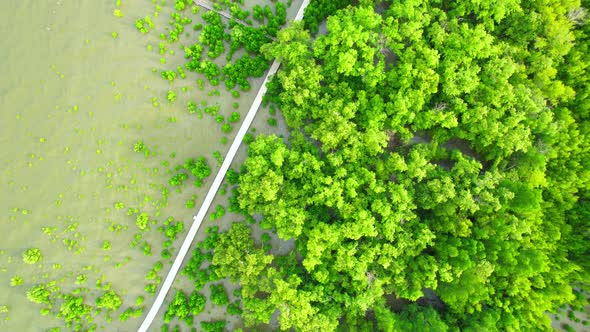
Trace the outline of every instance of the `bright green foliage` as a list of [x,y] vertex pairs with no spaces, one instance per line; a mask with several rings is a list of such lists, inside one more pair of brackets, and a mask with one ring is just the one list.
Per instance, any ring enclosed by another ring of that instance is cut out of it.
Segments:
[[144,241],[142,245],[142,250],[145,256],[151,256],[151,245],[146,241]]
[[235,112],[232,112],[228,120],[229,122],[234,123],[239,122],[240,120],[240,114],[241,113],[233,111]]
[[170,44],[178,41],[184,30],[184,26],[188,25],[188,24],[192,23],[192,19],[185,17],[181,17],[181,15],[173,11],[170,15],[171,18],[170,23],[171,27],[169,30],[169,34],[167,38],[165,34],[160,35],[161,39],[167,39]]
[[114,292],[115,291],[110,291],[107,291],[102,295],[96,299],[96,304],[97,308],[104,308],[108,311],[117,311],[122,304],[122,301],[119,295]]
[[22,277],[18,276],[13,276],[10,281],[10,285],[11,287],[15,287],[23,284],[24,283],[24,279]]
[[169,90],[167,94],[167,99],[171,104],[175,102],[176,98],[177,97],[175,92],[173,90]]
[[31,248],[22,253],[22,258],[24,263],[27,264],[35,264],[40,261],[41,261],[43,257],[40,250],[37,248]]
[[[588,282],[588,235],[590,159],[588,24],[578,24],[580,4],[575,1],[557,3],[533,2],[478,3],[461,1],[416,1],[381,2],[377,13],[371,1],[360,1],[359,6],[336,11],[348,1],[316,1],[307,11],[310,28],[328,14],[327,33],[312,40],[301,22],[279,32],[275,41],[260,48],[268,59],[279,59],[283,65],[269,86],[265,103],[275,103],[290,129],[288,142],[273,136],[260,135],[248,146],[248,156],[240,173],[237,198],[230,203],[248,216],[261,215],[260,227],[274,232],[283,240],[295,239],[295,248],[286,256],[271,256],[256,246],[245,223],[235,223],[219,237],[213,259],[216,275],[241,283],[243,319],[248,326],[267,322],[278,309],[280,329],[301,331],[384,330],[542,331],[551,328],[546,313],[574,299],[571,287],[574,282]],[[252,15],[263,23],[269,17],[261,6]],[[400,308],[393,312],[385,299],[395,299]]]
[[199,245],[202,249],[207,250],[211,250],[215,248],[217,243],[219,240],[220,236],[219,231],[218,233],[219,227],[217,226],[213,226],[211,227],[207,227],[206,232],[207,236],[204,241],[202,241]]
[[202,56],[203,46],[197,43],[189,47],[185,47],[184,50],[185,54],[185,58],[190,60],[185,64],[185,68],[190,71],[196,71],[199,66],[200,66],[200,62],[202,58]]
[[266,232],[261,235],[261,242],[265,243],[270,241],[271,240],[271,236],[267,233]]
[[[204,75],[211,82],[219,79],[219,75],[221,74],[221,71],[219,67],[215,62],[209,60],[205,60],[201,62],[200,62],[195,65],[194,70],[195,71]],[[193,68],[192,66],[189,70]]]
[[254,138],[252,134],[250,133],[246,133],[246,135],[245,135],[243,140],[244,144],[248,145],[254,141]]
[[348,0],[310,0],[309,5],[305,8],[303,21],[306,29],[314,33],[318,33],[319,24],[328,17],[334,13],[338,10],[350,5],[354,1]]
[[[200,268],[205,261],[211,261],[213,255],[211,251],[219,240],[218,227],[207,227],[206,232],[207,236],[203,241],[199,242],[193,251],[192,256],[181,271],[181,275],[185,276],[194,283],[194,292],[200,291],[207,282],[219,279],[215,273],[212,265],[210,265],[204,269]],[[193,301],[192,298],[197,296],[195,292],[189,300],[189,302]],[[198,302],[202,300],[194,300]],[[200,312],[202,309],[196,310]],[[203,303],[205,300],[203,297]]]
[[[216,242],[212,264],[216,266],[215,273],[220,277],[229,277],[231,282],[239,280],[242,287],[242,293],[254,295],[257,284],[262,272],[272,261],[272,256],[265,254],[262,250],[255,247],[254,242],[250,235],[250,229],[243,223],[233,223],[228,232],[221,235]],[[243,262],[248,262],[248,264],[243,264]]]
[[138,296],[136,299],[135,304],[136,306],[140,306],[144,303],[145,299],[146,298],[142,296]]
[[140,231],[144,231],[148,229],[149,217],[147,214],[148,213],[140,213],[136,218],[136,225]]
[[175,316],[182,320],[187,318],[190,313],[188,309],[188,300],[185,294],[181,291],[177,291],[173,299],[170,303],[167,310],[164,314],[164,322],[169,323]]
[[184,267],[181,271],[181,275],[186,275],[189,279],[193,279],[200,268],[203,262],[207,259],[207,255],[206,255],[199,249],[194,249],[191,257]]
[[84,274],[81,274],[76,276],[76,282],[74,282],[78,285],[81,285],[86,283],[88,281],[88,277]]
[[242,311],[240,308],[239,302],[234,302],[227,305],[227,313],[230,315],[239,315],[243,312]]
[[224,285],[218,284],[220,285],[211,285],[210,288],[211,293],[210,300],[215,304],[220,306],[225,305],[229,303],[229,299],[225,290],[223,286]]
[[92,321],[92,306],[84,303],[84,298],[68,294],[65,294],[61,305],[58,312],[57,317],[62,319],[66,322],[66,326],[71,330],[78,331],[82,331],[86,329],[82,328],[85,324],[90,324]]
[[188,179],[188,174],[183,172],[181,172],[174,175],[170,178],[169,183],[170,185],[176,187],[182,185],[182,183]]
[[46,285],[39,284],[39,285],[34,286],[27,290],[26,295],[28,300],[34,303],[41,304],[50,304],[50,298],[51,293],[49,289]]
[[[228,33],[221,17],[214,11],[204,11],[202,17],[206,24],[197,24],[192,28],[196,31],[200,31],[199,42],[189,46],[182,46],[187,61],[183,67],[187,70],[203,74],[212,86],[217,86],[222,80],[229,89],[239,86],[240,90],[247,92],[250,88],[249,77],[261,77],[268,68],[270,61],[259,54],[262,46],[270,42],[272,37],[276,36],[281,26],[286,23],[286,6],[281,2],[275,2],[274,14],[270,6],[257,7],[264,24],[258,27],[247,26],[234,20],[230,20]],[[183,26],[190,23],[191,19],[183,18],[178,13],[172,13],[171,30],[168,36],[162,32],[160,36],[162,40],[168,39],[169,42],[175,42],[184,30]],[[238,19],[246,18],[249,14],[247,10],[241,9],[237,3],[227,3],[222,4],[214,3],[214,7],[229,8],[230,12]],[[229,42],[229,51],[226,56],[227,63],[219,65],[212,61],[225,52],[225,42]],[[173,81],[177,74],[172,70],[164,70],[161,75],[166,79]],[[242,48],[246,51],[240,58],[232,62],[233,54]],[[182,68],[178,66],[177,71],[182,79],[186,76]],[[162,55],[166,53],[165,44],[161,44],[160,51]],[[203,81],[198,81],[200,91],[204,89]],[[203,59],[203,52],[206,52],[208,59]],[[236,97],[240,94],[236,91],[231,93]],[[163,57],[162,64],[166,61]]]
[[188,304],[190,309],[191,313],[195,316],[199,314],[204,310],[206,302],[206,298],[202,295],[198,293],[194,291],[189,298]]
[[226,212],[224,207],[220,205],[217,205],[215,210],[210,216],[210,220],[216,220],[220,218],[225,215],[225,211]]
[[144,141],[139,141],[135,143],[133,148],[134,152],[143,153],[147,155],[149,153],[149,149],[147,147],[143,142]]
[[[173,241],[177,238],[177,234],[183,232],[184,228],[184,223],[180,221],[175,222],[174,218],[172,217],[168,217],[165,221],[163,225],[163,226],[158,227],[158,231],[163,234],[167,237],[170,244],[171,245]],[[168,247],[170,245],[164,245],[164,247]]]
[[239,86],[241,91],[246,91],[250,90],[250,85],[246,78],[251,77],[261,77],[268,68],[269,67],[269,63],[264,57],[259,55],[252,57],[246,54],[241,57],[233,63],[229,63],[223,67],[222,72],[225,77],[224,83],[228,89],[234,88],[236,84]]
[[195,291],[188,298],[185,293],[181,291],[177,291],[173,299],[170,303],[164,315],[164,322],[169,323],[175,316],[180,320],[184,321],[190,326],[192,325],[193,317],[201,313],[204,309],[206,301],[205,297]]
[[287,15],[286,10],[287,8],[283,2],[275,2],[275,15],[269,19],[269,21],[264,29],[267,34],[271,36],[275,37],[282,26],[286,24],[286,17]]
[[199,39],[200,43],[208,47],[208,53],[209,58],[214,59],[221,55],[225,50],[224,44],[224,40],[228,37],[224,31],[225,27],[219,15],[213,11],[207,11],[202,14],[203,20],[207,23],[202,30]]
[[201,322],[201,327],[203,331],[208,332],[221,332],[225,331],[225,327],[226,323],[225,321],[221,321],[209,322],[205,321]]
[[187,104],[187,109],[190,114],[192,114],[196,113],[197,108],[197,104],[193,101],[189,101]]
[[210,271],[210,269],[201,269],[196,272],[191,279],[192,279],[195,289],[195,291],[200,290],[204,288],[205,284],[211,281],[215,281],[214,276]]
[[[158,285],[156,284],[147,284],[144,288],[145,291],[149,294],[155,294],[156,290]],[[163,254],[162,256],[164,256]]]
[[235,171],[236,170],[230,168],[227,173],[226,175],[226,179],[229,184],[232,185],[237,184],[239,180],[239,173]]
[[258,22],[263,23],[264,21],[264,12],[261,6],[259,5],[255,5],[253,8],[253,12],[252,14],[253,16]]
[[190,173],[195,177],[193,184],[197,187],[201,187],[203,184],[203,180],[211,174],[211,170],[207,163],[206,159],[203,157],[199,157],[196,159],[192,158],[186,160],[184,164],[178,165],[175,168],[176,174],[171,177],[168,183],[173,186],[178,186],[182,185],[184,181],[188,180]]
[[125,309],[119,316],[119,320],[123,322],[127,321],[130,318],[138,318],[142,316],[143,312],[143,307],[133,308],[132,307]]
[[193,209],[195,206],[195,197],[192,197],[186,201],[185,204],[186,208],[191,209]]
[[147,33],[152,29],[154,28],[154,24],[149,16],[147,16],[142,19],[138,19],[135,23],[136,28],[143,33]]
[[161,251],[161,255],[162,259],[166,260],[171,258],[172,254],[169,249],[164,249]]
[[252,27],[244,26],[239,24],[235,24],[231,29],[230,50],[228,56],[228,60],[231,60],[233,53],[242,47],[244,47],[247,52],[256,54],[259,53],[260,47],[270,41],[263,30]]
[[203,180],[211,174],[211,170],[206,161],[205,157],[198,157],[196,160],[192,159],[188,160],[184,165],[184,168],[190,171],[195,178],[194,185],[198,187],[202,186]]
[[173,82],[176,77],[176,72],[172,70],[168,71],[162,71],[161,74],[162,78],[166,79],[167,80]]
[[253,8],[253,16],[258,22],[267,24],[262,25],[260,29],[262,32],[270,36],[276,36],[279,28],[286,23],[286,9],[285,5],[281,2],[275,2],[275,11],[274,15],[273,12],[269,5],[262,7],[259,5],[255,5]]
[[178,11],[182,11],[188,6],[192,3],[191,2],[190,0],[175,0],[174,8]]
[[145,277],[146,280],[154,280],[158,278],[158,276],[156,271],[152,269],[153,270],[148,271],[148,272]]
[[[238,3],[232,2],[229,6],[230,13],[233,17],[237,19],[242,20],[246,19],[250,14],[250,12],[239,7]],[[243,0],[242,3],[243,5]]]
[[[186,79],[186,74],[184,70],[181,66],[178,66],[177,69],[178,74],[182,79]],[[182,92],[183,91],[184,92],[188,91],[183,88]]]

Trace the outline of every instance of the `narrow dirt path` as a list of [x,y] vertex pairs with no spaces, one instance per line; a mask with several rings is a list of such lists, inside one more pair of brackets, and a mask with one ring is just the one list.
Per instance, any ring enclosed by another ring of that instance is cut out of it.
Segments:
[[[221,167],[214,180],[198,212],[193,218],[193,223],[187,234],[154,302],[137,332],[146,332],[155,318],[165,299],[165,298],[171,287],[175,278],[179,271],[183,261],[189,250],[205,216],[214,199],[231,164],[241,144],[243,139],[256,115],[262,101],[262,98],[267,90],[266,85],[270,77],[275,74],[281,64],[276,59],[272,64],[244,120],[225,157]],[[295,21],[302,20],[305,7],[309,4],[309,0],[304,0],[295,17]]]

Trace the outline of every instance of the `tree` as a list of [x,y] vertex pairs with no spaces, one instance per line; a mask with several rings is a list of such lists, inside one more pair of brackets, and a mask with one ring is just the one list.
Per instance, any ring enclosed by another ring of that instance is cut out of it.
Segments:
[[99,297],[96,300],[96,304],[97,308],[104,308],[108,310],[109,311],[115,311],[119,309],[119,308],[122,304],[122,300],[118,294],[113,291],[108,290]]
[[[282,68],[271,82],[265,102],[282,111],[290,131],[288,139],[260,135],[251,143],[238,182],[236,212],[260,216],[259,227],[276,233],[280,240],[294,240],[294,249],[282,256],[267,255],[255,245],[246,224],[234,224],[215,247],[214,263],[220,275],[241,283],[245,324],[268,323],[274,311],[278,309],[281,329],[332,331],[338,329],[427,330],[444,331],[457,327],[466,331],[497,330],[546,330],[551,325],[545,313],[573,299],[571,283],[587,279],[588,232],[583,232],[588,200],[588,91],[587,25],[577,25],[566,18],[578,5],[574,3],[495,3],[436,2],[419,0],[391,3],[381,2],[378,14],[373,1],[361,1],[357,7],[314,13],[325,2],[315,1],[308,9],[310,23],[328,12],[327,33],[312,40],[302,26],[295,24],[278,33],[276,40],[260,48],[266,57],[282,60]],[[396,298],[396,312],[387,302]],[[581,41],[578,49],[573,38]]]
[[257,285],[261,272],[272,260],[272,256],[265,254],[262,250],[255,247],[253,239],[251,237],[249,228],[243,223],[233,223],[228,232],[221,235],[216,243],[212,263],[216,267],[215,272],[220,278],[228,277],[233,281],[240,280],[243,294],[256,293],[248,287]]

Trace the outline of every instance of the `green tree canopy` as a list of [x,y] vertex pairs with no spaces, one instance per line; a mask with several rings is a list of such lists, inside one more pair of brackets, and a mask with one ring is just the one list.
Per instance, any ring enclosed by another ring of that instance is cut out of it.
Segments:
[[577,281],[588,282],[588,192],[590,161],[588,85],[588,25],[574,13],[582,6],[579,2],[443,2],[416,0],[402,2],[368,1],[336,11],[327,20],[327,33],[311,39],[303,24],[294,24],[279,33],[277,40],[260,48],[268,59],[277,58],[284,64],[271,83],[266,100],[281,110],[290,129],[288,139],[261,135],[250,145],[238,185],[236,202],[247,215],[261,215],[259,226],[275,232],[281,240],[294,240],[295,247],[287,256],[269,255],[257,247],[246,224],[236,223],[220,237],[213,260],[219,274],[241,283],[246,324],[267,323],[277,309],[281,329],[334,331],[338,328],[354,330],[548,330],[551,324],[545,313],[573,299],[571,285]]

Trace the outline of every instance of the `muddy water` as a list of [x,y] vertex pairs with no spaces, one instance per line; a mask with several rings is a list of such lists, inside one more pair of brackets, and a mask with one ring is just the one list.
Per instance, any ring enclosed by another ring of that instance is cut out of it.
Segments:
[[[197,193],[197,206],[206,190],[188,187],[181,193],[172,192],[167,205],[163,204],[159,186],[167,183],[166,170],[192,156],[204,155],[214,167],[212,152],[219,149],[223,155],[227,147],[219,142],[223,134],[212,118],[199,120],[185,111],[186,100],[217,102],[227,109],[227,98],[210,97],[194,88],[194,79],[167,84],[151,68],[175,68],[182,60],[180,56],[166,55],[167,65],[160,64],[161,55],[146,50],[149,43],[157,50],[157,35],[141,35],[133,25],[137,18],[153,13],[154,6],[150,1],[122,0],[122,17],[114,17],[115,1],[61,1],[7,0],[0,12],[0,74],[0,306],[8,306],[8,313],[0,313],[0,331],[36,331],[64,325],[57,319],[39,314],[41,306],[29,303],[25,296],[26,289],[36,284],[55,281],[64,293],[78,287],[87,288],[86,301],[92,304],[101,291],[94,286],[97,279],[112,283],[112,289],[123,296],[124,302],[120,311],[134,304],[136,295],[146,295],[146,306],[153,300],[143,291],[145,274],[158,259],[163,237],[154,229],[143,237],[152,245],[152,256],[145,256],[142,251],[129,245],[135,233],[134,217],[127,215],[127,207],[134,207],[158,216],[160,223],[167,215],[188,222],[195,211],[185,208],[185,199]],[[35,265],[23,265],[21,254],[28,247],[39,247],[43,255],[42,263]],[[140,319],[118,322],[118,311],[106,331],[128,331],[136,328]],[[133,143],[142,139],[152,152],[148,157],[133,152]],[[179,97],[175,104],[169,105],[165,99],[165,92],[173,88]],[[10,279],[16,275],[24,277],[24,285],[11,287]],[[162,30],[167,23],[169,9],[164,7],[159,22]],[[76,275],[85,274],[88,282],[75,285]],[[103,240],[111,242],[112,250],[102,250]],[[96,320],[100,326],[107,326],[102,313]],[[181,86],[193,86],[185,94],[181,90]],[[116,210],[117,201],[124,207]],[[167,161],[170,167],[162,166]]]

